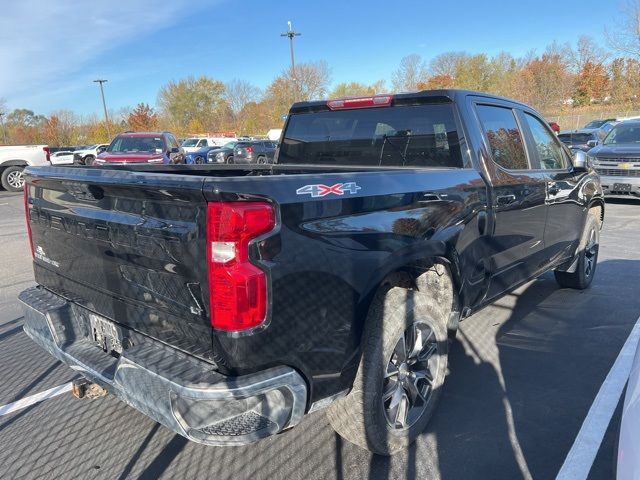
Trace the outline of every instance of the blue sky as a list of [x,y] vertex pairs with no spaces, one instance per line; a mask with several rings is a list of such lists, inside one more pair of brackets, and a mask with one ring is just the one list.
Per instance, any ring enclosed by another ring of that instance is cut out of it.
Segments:
[[303,36],[296,38],[296,62],[326,60],[331,68],[332,82],[351,81],[371,82],[384,78],[389,86],[391,74],[403,56],[417,52],[427,60],[444,51],[464,51],[492,55],[504,49],[518,57],[531,50],[541,51],[553,41],[574,43],[580,35],[588,35],[605,46],[604,28],[614,28],[620,11],[618,0],[607,2],[592,0],[517,1],[479,0],[422,1],[404,0],[399,2],[330,0],[318,1],[303,0],[291,1],[171,0],[167,2],[148,0],[62,0],[22,0],[5,7],[0,22],[0,96],[9,108],[28,108],[44,114],[60,109],[72,110],[84,115],[99,114],[101,110],[99,91],[93,79],[106,78],[105,92],[110,111],[134,105],[141,101],[155,105],[158,89],[169,81],[192,75],[208,75],[225,82],[238,77],[263,88],[289,64],[288,40],[278,35],[286,30],[288,19]]

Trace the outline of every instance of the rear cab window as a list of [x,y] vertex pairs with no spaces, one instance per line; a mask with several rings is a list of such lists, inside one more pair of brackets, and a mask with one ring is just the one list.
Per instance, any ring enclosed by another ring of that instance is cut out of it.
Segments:
[[386,166],[448,168],[463,168],[464,164],[461,152],[459,134],[452,103],[320,111],[309,113],[298,113],[290,115],[280,147],[278,163],[283,164],[340,165],[349,166]]

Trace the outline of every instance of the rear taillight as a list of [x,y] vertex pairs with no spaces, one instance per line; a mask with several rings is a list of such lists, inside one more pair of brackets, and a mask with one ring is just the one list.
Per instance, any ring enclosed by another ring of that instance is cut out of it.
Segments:
[[264,271],[249,261],[249,243],[254,239],[272,230],[275,226],[275,215],[272,205],[266,202],[209,202],[207,213],[207,255],[211,325],[216,329],[228,331],[246,330],[260,325],[266,318],[268,301],[267,278]]
[[248,146],[244,148],[246,149],[245,150],[247,154],[252,154],[254,149],[252,148],[254,147]]
[[393,95],[376,95],[378,96],[361,97],[341,99],[331,100],[327,101],[327,105],[330,110],[350,109],[378,107],[390,106],[393,99]]
[[51,163],[50,156],[50,150],[48,146],[46,146],[42,148],[45,153],[46,159],[47,162]]
[[27,230],[28,238],[32,255],[32,257],[35,257],[34,253],[34,249],[30,221],[29,197],[29,187],[26,181],[23,188],[24,194],[24,202],[25,214]]

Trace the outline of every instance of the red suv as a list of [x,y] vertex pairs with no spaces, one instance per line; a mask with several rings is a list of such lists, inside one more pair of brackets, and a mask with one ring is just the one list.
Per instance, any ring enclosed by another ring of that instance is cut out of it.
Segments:
[[156,164],[183,164],[185,156],[174,135],[168,132],[125,132],[116,136],[107,148],[96,157],[94,165],[139,163]]

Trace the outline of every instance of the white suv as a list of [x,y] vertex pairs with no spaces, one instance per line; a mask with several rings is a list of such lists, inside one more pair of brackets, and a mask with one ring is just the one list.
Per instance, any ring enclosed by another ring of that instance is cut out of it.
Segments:
[[75,150],[73,153],[73,163],[77,164],[86,165],[88,166],[93,164],[97,155],[107,148],[110,144],[95,144],[82,149]]

